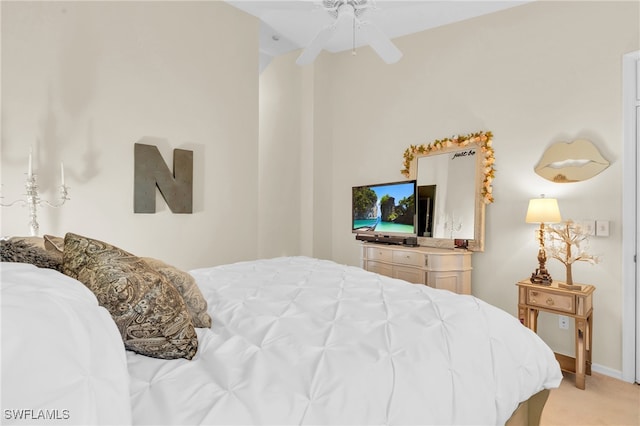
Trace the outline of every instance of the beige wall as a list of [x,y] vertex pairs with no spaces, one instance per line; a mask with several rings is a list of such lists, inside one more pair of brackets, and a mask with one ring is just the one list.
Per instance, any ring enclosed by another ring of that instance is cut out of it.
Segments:
[[260,124],[259,175],[259,213],[258,218],[259,228],[263,230],[259,235],[259,257],[275,257],[299,252],[301,224],[299,219],[301,214],[301,171],[305,168],[301,163],[301,144],[300,140],[303,130],[304,111],[300,106],[304,92],[303,75],[297,70],[294,62],[282,62],[283,69],[270,68],[264,71],[260,78],[259,120]]
[[[595,324],[593,358],[598,370],[616,376],[621,370],[621,320],[622,294],[621,271],[622,98],[621,66],[623,54],[640,49],[638,2],[606,2],[538,2],[394,40],[405,55],[397,65],[385,65],[369,48],[362,48],[354,58],[350,52],[333,55],[321,54],[319,66],[287,71],[293,74],[320,72],[327,83],[314,90],[314,109],[323,109],[324,139],[312,141],[317,145],[330,144],[331,154],[319,167],[329,171],[314,190],[332,194],[331,198],[313,206],[314,213],[332,211],[330,227],[315,230],[306,243],[341,263],[359,265],[359,246],[350,231],[351,186],[402,179],[402,153],[411,144],[428,143],[438,138],[490,129],[495,134],[496,172],[494,191],[496,202],[487,208],[486,252],[474,255],[473,294],[515,315],[518,309],[515,282],[530,275],[536,267],[537,244],[534,234],[536,226],[523,223],[528,201],[542,193],[558,198],[564,219],[610,220],[610,237],[591,239],[591,251],[602,256],[600,265],[574,264],[574,281],[595,284]],[[591,139],[611,163],[610,168],[588,182],[556,185],[537,176],[533,170],[545,148],[556,141],[569,141],[579,138]],[[573,332],[558,329],[557,317],[541,314],[540,335],[554,350],[573,355]],[[278,72],[296,58],[295,54],[275,60],[266,71]],[[554,259],[547,264],[555,279],[564,279],[564,267]],[[330,228],[333,236],[329,242],[324,235]]]
[[[161,258],[185,269],[256,257],[258,194],[258,20],[222,2],[179,2],[2,2],[2,190],[6,202],[22,194],[29,147],[34,149],[34,164],[44,198],[56,197],[59,161],[64,161],[71,200],[62,209],[40,209],[41,233],[63,234],[69,230],[111,242],[134,253]],[[158,192],[156,214],[133,214],[133,145],[143,138],[158,147],[171,168],[173,149],[180,148],[194,151],[194,214],[172,214]],[[2,235],[24,235],[28,233],[26,208],[2,208]]]
[[259,240],[261,257],[269,257],[296,254],[330,259],[333,220],[332,157],[331,121],[332,105],[330,93],[331,58],[324,54],[316,60],[313,66],[299,67],[294,63],[299,52],[294,52],[275,59],[260,75],[260,235]]

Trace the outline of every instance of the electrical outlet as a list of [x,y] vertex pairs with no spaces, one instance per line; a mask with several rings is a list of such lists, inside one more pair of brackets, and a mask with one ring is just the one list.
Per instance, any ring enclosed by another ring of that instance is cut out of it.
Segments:
[[566,316],[560,315],[559,318],[559,328],[567,330],[569,327],[569,318]]

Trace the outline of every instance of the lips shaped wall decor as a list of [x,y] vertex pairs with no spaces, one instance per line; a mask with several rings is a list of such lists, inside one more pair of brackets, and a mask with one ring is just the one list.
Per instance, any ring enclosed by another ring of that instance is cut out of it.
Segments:
[[572,142],[558,142],[549,147],[544,153],[539,163],[535,167],[535,172],[542,177],[550,181],[558,183],[566,183],[583,181],[592,178],[604,170],[609,166],[609,162],[602,156],[597,148],[591,141],[584,139],[579,139]]

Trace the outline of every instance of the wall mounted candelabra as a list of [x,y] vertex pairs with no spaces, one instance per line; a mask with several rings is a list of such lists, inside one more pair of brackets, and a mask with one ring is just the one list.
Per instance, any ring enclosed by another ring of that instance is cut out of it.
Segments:
[[29,157],[28,170],[25,185],[25,191],[24,198],[8,203],[0,203],[1,207],[10,207],[16,205],[28,206],[29,210],[29,227],[31,236],[37,236],[39,232],[38,215],[38,207],[42,205],[58,208],[65,204],[66,201],[70,199],[68,196],[68,188],[65,184],[64,169],[63,163],[61,163],[60,168],[61,183],[59,189],[59,199],[55,201],[49,201],[40,199],[37,181],[37,174],[33,173],[32,160],[32,155],[30,151]]

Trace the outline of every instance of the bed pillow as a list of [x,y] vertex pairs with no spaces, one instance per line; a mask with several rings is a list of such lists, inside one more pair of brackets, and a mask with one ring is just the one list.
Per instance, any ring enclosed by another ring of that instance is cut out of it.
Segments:
[[64,238],[45,234],[43,237],[44,241],[44,248],[48,251],[54,253],[58,253],[61,259],[63,254],[64,248]]
[[191,360],[198,349],[197,337],[189,313],[183,300],[179,293],[167,280],[163,275],[156,271],[140,258],[119,248],[104,242],[67,232],[64,242],[63,272],[85,284],[96,296],[100,305],[107,309],[116,323],[127,349],[151,357],[166,359],[186,358]]
[[32,264],[38,267],[52,269],[62,271],[62,255],[47,251],[44,247],[44,241],[42,237],[11,237],[11,238],[0,241],[0,259],[4,262],[15,262]]
[[165,276],[174,287],[178,290],[182,297],[191,316],[194,327],[203,328],[210,328],[212,323],[211,318],[207,312],[207,302],[199,289],[195,280],[190,274],[165,263],[157,259],[144,257],[143,260],[155,270]]
[[[194,278],[188,273],[180,270],[160,260],[146,257],[142,259],[154,269],[164,275],[174,287],[178,290],[182,297],[191,316],[194,327],[203,328],[210,328],[212,323],[211,318],[207,312],[207,303],[196,283]],[[64,238],[50,235],[44,235],[44,246],[46,250],[59,254],[61,263],[64,250]]]

